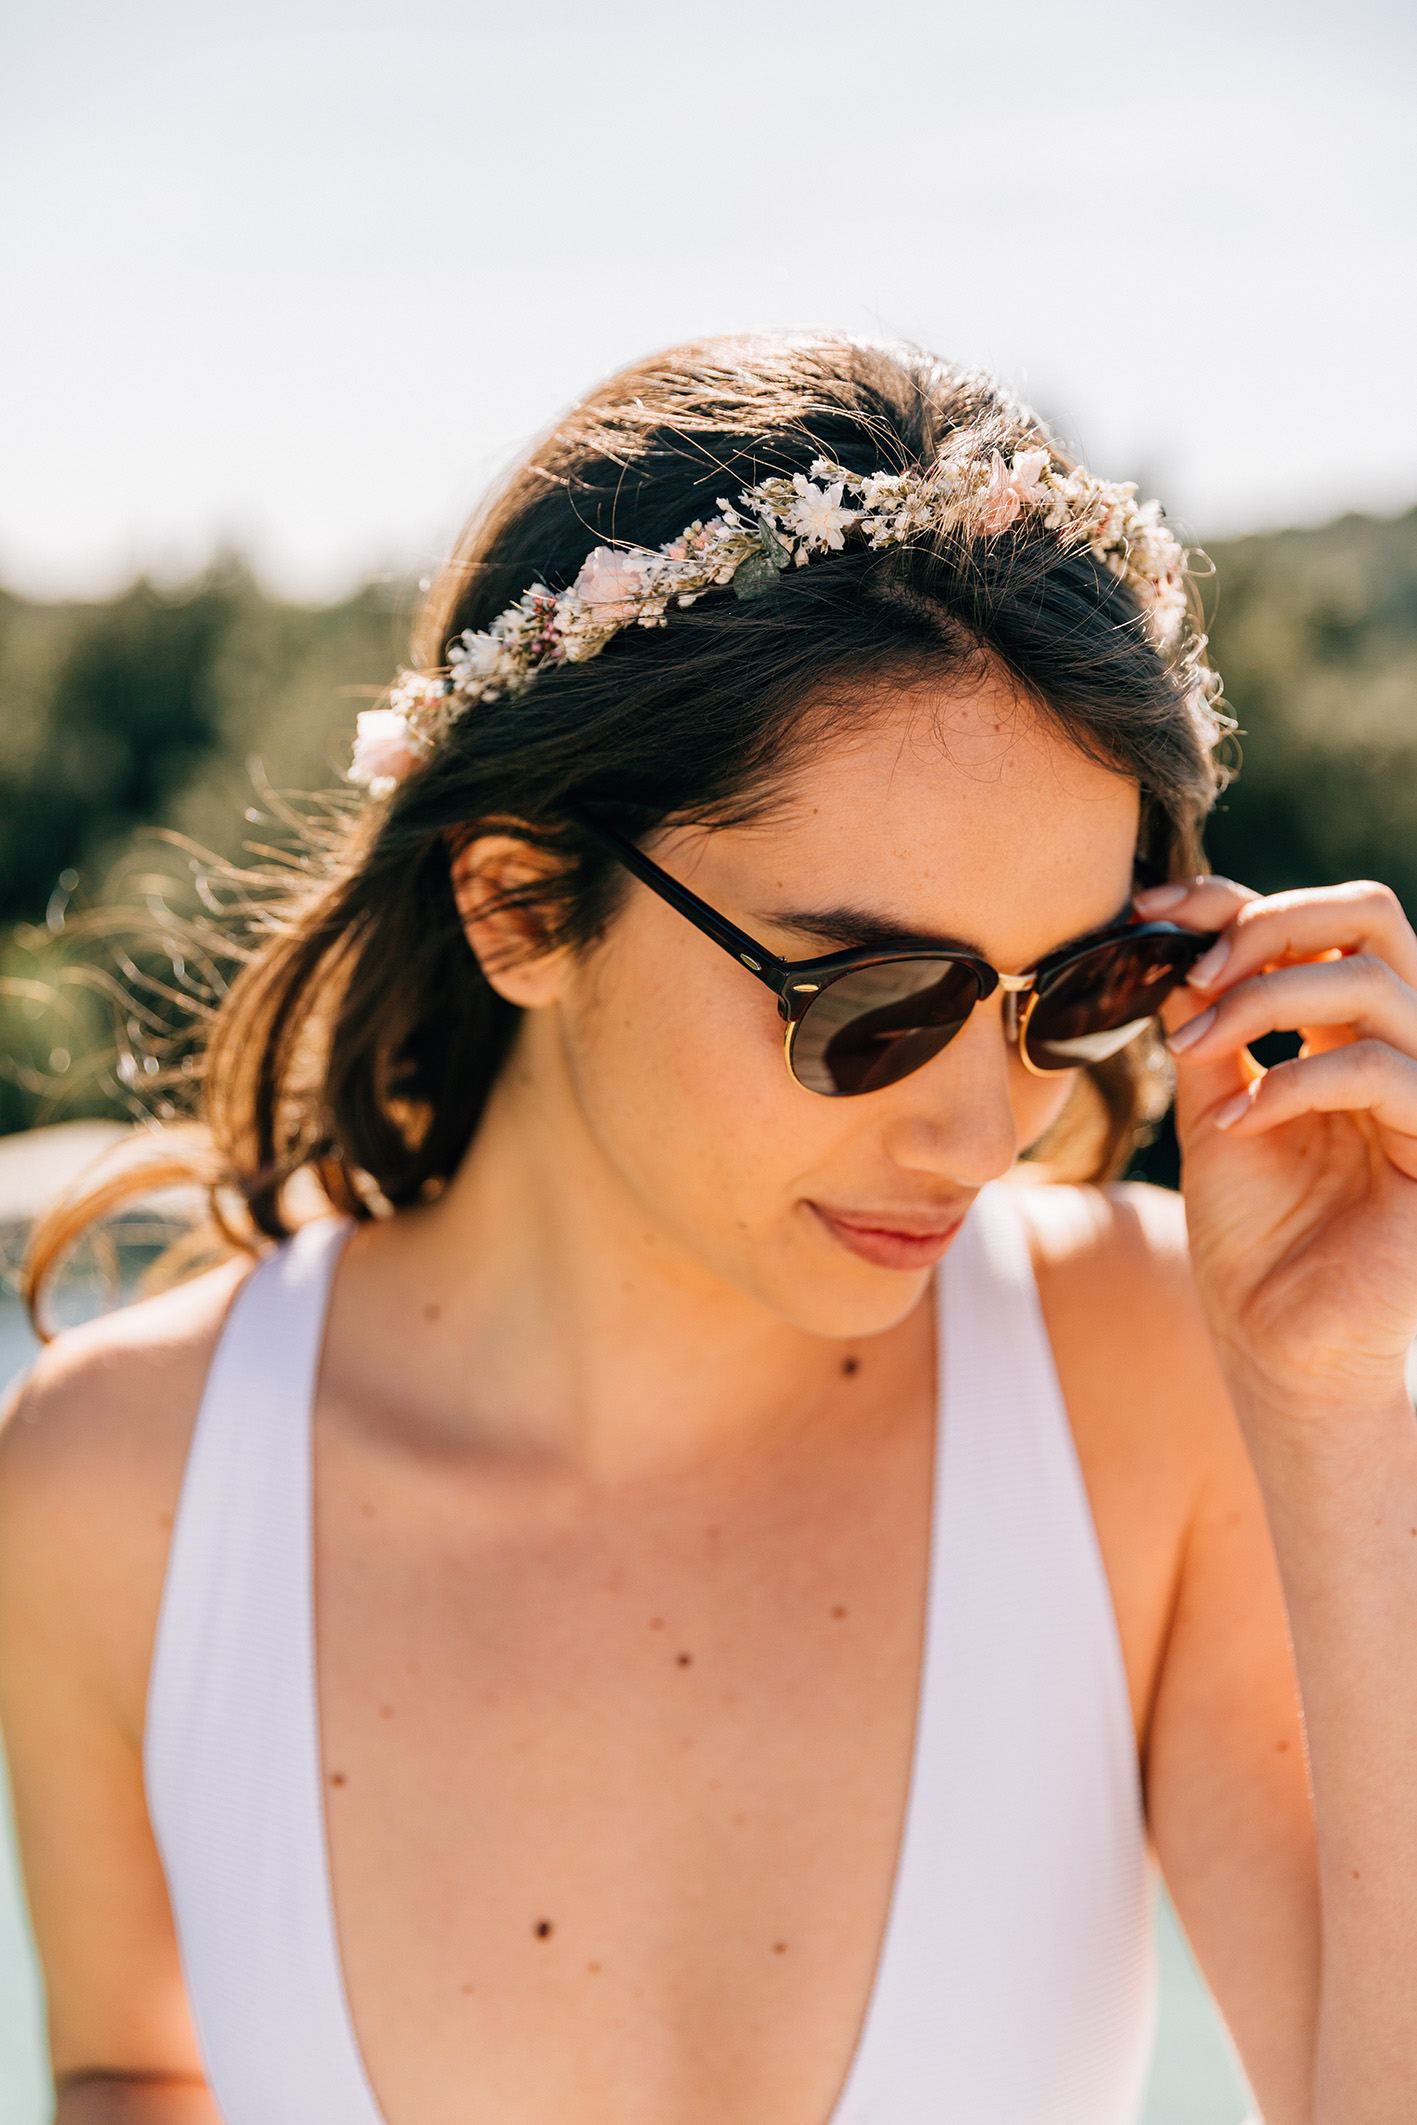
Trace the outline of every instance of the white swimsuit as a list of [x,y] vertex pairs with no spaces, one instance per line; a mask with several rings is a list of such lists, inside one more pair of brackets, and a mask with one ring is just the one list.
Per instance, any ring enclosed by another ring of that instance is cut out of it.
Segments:
[[[1146,2084],[1154,2011],[1150,1873],[1126,1681],[1110,1596],[1011,1190],[986,1189],[940,1271],[940,1396],[929,1607],[909,1804],[885,1937],[853,2064],[828,2125],[1137,2125]],[[154,1654],[145,1746],[147,1789],[210,2086],[227,2125],[385,2125],[362,2062],[341,1976],[327,1855],[314,1673],[311,1412],[329,1282],[348,1226],[327,1220],[262,1261],[238,1293],[213,1363],[186,1467]]]

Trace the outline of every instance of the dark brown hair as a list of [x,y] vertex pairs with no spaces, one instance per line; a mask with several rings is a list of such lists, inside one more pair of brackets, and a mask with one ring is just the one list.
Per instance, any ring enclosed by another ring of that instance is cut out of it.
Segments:
[[[255,1233],[278,1239],[288,1230],[287,1183],[307,1169],[333,1205],[359,1216],[417,1201],[452,1173],[470,1142],[520,1016],[486,983],[463,935],[449,880],[458,835],[506,825],[560,858],[537,906],[546,942],[586,946],[606,927],[623,881],[574,818],[582,812],[640,839],[669,821],[729,824],[759,812],[807,746],[869,708],[880,684],[903,676],[966,682],[987,660],[1079,747],[1140,783],[1139,879],[1150,883],[1201,868],[1200,825],[1216,790],[1214,761],[1189,702],[1187,672],[1153,648],[1129,588],[1090,554],[1023,518],[1002,537],[823,555],[751,601],[713,592],[657,629],[625,628],[596,659],[545,669],[529,690],[471,710],[392,799],[362,808],[294,877],[206,1033],[201,1104],[224,1201],[243,1202]],[[571,409],[481,507],[429,595],[416,632],[415,662],[436,669],[461,631],[482,628],[533,582],[568,586],[592,547],[609,539],[654,548],[767,474],[803,471],[821,454],[861,471],[931,464],[947,437],[964,428],[978,450],[1011,452],[1049,439],[985,377],[962,373],[915,349],[822,335],[720,340],[681,346],[616,375]],[[1156,1073],[1131,1051],[1085,1073],[1067,1121],[1077,1173],[1112,1171],[1155,1098]]]

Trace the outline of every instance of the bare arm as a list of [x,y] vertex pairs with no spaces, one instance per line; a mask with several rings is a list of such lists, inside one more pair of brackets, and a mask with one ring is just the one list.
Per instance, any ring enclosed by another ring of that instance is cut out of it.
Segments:
[[1321,1968],[1318,1862],[1300,1703],[1281,1585],[1259,1488],[1232,1413],[1218,1394],[1215,1407],[1215,1442],[1193,1516],[1147,1742],[1145,1772],[1149,1819],[1157,1854],[1178,1913],[1239,2050],[1267,2125],[1309,2125]]
[[214,2121],[185,1995],[166,1887],[146,1811],[142,1766],[142,1735],[148,1673],[168,1542],[190,1429],[208,1354],[235,1280],[225,1272],[81,1332],[50,1349],[14,1400],[0,1442],[0,1709],[9,1757],[21,1857],[48,1997],[50,2045],[62,2125],[110,2117],[146,2121]]
[[1214,1351],[1189,1261],[1184,1213],[1178,1198],[1147,1188],[1099,1193],[1031,1190],[1041,1294],[1098,1524],[1132,1686],[1150,1829],[1173,1900],[1244,2061],[1268,2125],[1308,2125],[1320,1970],[1317,1858],[1298,1692],[1281,1584],[1261,1493]]
[[221,2125],[220,2115],[203,2081],[141,2076],[85,2075],[73,2077],[59,2087],[53,2125]]
[[[1410,2114],[1417,2081],[1417,1590],[1417,1430],[1403,1384],[1404,1355],[1417,1323],[1417,943],[1390,893],[1366,886],[1259,899],[1221,880],[1198,883],[1179,908],[1179,920],[1225,930],[1229,957],[1188,1009],[1215,1002],[1181,1049],[1179,1108],[1193,1253],[1200,1290],[1264,1504],[1285,1596],[1307,1734],[1317,1832],[1313,2012],[1302,2038],[1295,2089],[1272,2114],[1277,2125],[1384,2125]],[[1306,1052],[1252,1086],[1243,1047],[1265,1031],[1301,1028]],[[1220,1531],[1202,1532],[1194,1579],[1198,1608],[1215,1601],[1207,1581],[1223,1582]],[[1180,1632],[1175,1650],[1177,1690],[1205,1699],[1201,1666]]]

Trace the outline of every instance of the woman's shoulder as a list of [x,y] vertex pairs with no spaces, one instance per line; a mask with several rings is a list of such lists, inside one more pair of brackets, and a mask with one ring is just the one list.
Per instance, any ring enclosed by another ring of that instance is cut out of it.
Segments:
[[173,1288],[122,1307],[54,1337],[15,1386],[0,1417],[0,1471],[72,1469],[76,1475],[174,1442],[185,1446],[215,1346],[234,1293],[252,1263],[235,1259]]
[[66,1332],[47,1345],[10,1395],[0,1420],[0,1634],[42,1627],[61,1651],[94,1648],[94,1633],[112,1647],[129,1639],[124,1619],[153,1621],[187,1452],[207,1372],[233,1294],[250,1262],[241,1260]]
[[1177,1193],[1144,1183],[1104,1186],[1037,1185],[1021,1188],[1016,1195],[1025,1221],[1050,1340],[1070,1401],[1128,1413],[1151,1429],[1159,1420],[1175,1439],[1178,1427],[1195,1435],[1230,1426],[1228,1401],[1191,1267],[1184,1202]]
[[1024,1184],[1012,1190],[1027,1229],[1035,1265],[1041,1276],[1085,1271],[1091,1283],[1125,1279],[1162,1289],[1191,1285],[1184,1200],[1177,1192],[1146,1183],[1130,1182],[1106,1185]]

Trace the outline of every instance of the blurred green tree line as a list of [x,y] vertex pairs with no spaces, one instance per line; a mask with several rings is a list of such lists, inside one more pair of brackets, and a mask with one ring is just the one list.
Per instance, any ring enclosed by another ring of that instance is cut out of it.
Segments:
[[[135,1111],[144,1088],[113,1073],[105,1005],[90,988],[61,979],[95,948],[74,937],[69,910],[144,896],[143,845],[162,826],[231,858],[259,831],[260,788],[317,792],[339,782],[358,705],[385,686],[403,650],[416,598],[411,585],[374,583],[340,604],[300,607],[271,598],[238,563],[224,562],[178,591],[141,581],[104,603],[39,603],[0,592],[0,1132],[67,1114]],[[1385,879],[1417,913],[1417,509],[1395,520],[1348,516],[1326,527],[1258,535],[1211,547],[1216,574],[1208,587],[1213,652],[1242,732],[1244,768],[1214,816],[1207,840],[1214,867],[1267,891],[1364,875]]]
[[[321,791],[339,783],[357,710],[386,686],[403,651],[417,598],[411,584],[373,583],[336,605],[291,605],[268,595],[239,562],[224,560],[188,586],[164,590],[143,579],[103,603],[35,602],[0,592],[0,1133],[71,1115],[134,1115],[149,1106],[142,1087],[115,1070],[113,1029],[125,1016],[120,984],[132,985],[118,951],[132,943],[131,934],[109,943],[82,917],[181,894],[191,872],[180,849],[155,844],[153,829],[167,829],[227,859],[240,860],[249,842],[289,839],[260,809],[259,790]],[[133,1043],[143,1045],[141,1028],[130,1018]],[[120,982],[104,985],[107,966]]]

